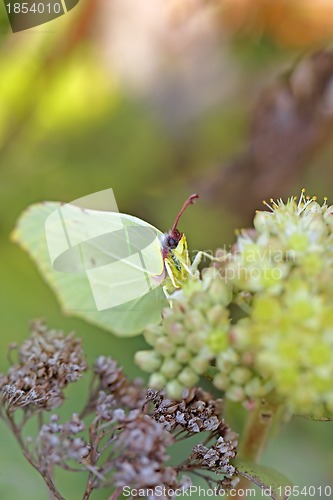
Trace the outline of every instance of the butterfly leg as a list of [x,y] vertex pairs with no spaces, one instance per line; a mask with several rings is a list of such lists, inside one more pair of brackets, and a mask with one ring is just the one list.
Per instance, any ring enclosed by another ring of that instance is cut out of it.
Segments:
[[172,270],[167,260],[168,259],[165,259],[164,264],[168,275],[172,283],[172,284],[176,289],[180,287],[176,284]]
[[223,262],[228,256],[228,254],[225,254],[220,257],[216,257],[208,253],[203,251],[199,251],[196,255],[192,263],[191,268],[191,274],[195,274],[198,269],[199,264],[200,264],[203,257],[207,258],[213,262]]
[[164,285],[163,287],[163,291],[167,300],[170,301],[170,294],[167,289],[167,286]]

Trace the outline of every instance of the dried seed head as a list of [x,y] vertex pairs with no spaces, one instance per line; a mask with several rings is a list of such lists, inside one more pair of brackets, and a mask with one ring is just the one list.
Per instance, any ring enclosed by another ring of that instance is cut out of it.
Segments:
[[79,462],[87,457],[91,447],[86,443],[82,437],[76,435],[83,431],[85,426],[75,413],[71,420],[62,424],[58,423],[59,419],[56,415],[52,415],[49,424],[44,424],[41,428],[36,439],[35,448],[41,467],[46,470],[50,464],[56,464],[62,466],[70,459]]
[[164,465],[169,457],[166,450],[173,442],[173,438],[171,434],[151,417],[134,410],[123,421],[123,427],[118,439],[115,443],[115,451],[119,454],[114,465],[116,470],[115,477],[115,482],[117,486],[123,486],[130,485],[135,488],[155,488],[158,486],[163,486],[174,489],[191,484],[189,478],[185,479],[179,478],[176,469]]
[[64,399],[62,390],[71,382],[75,382],[86,369],[86,362],[80,339],[75,338],[72,333],[66,336],[62,331],[50,330],[42,322],[34,322],[31,326],[31,335],[18,350],[18,363],[10,368],[7,374],[2,376],[0,380],[0,387],[2,394],[2,402],[12,411],[18,408],[41,408],[52,409],[61,405]]
[[145,399],[146,390],[143,387],[142,381],[138,379],[129,382],[122,369],[118,367],[117,362],[110,357],[100,356],[96,361],[94,368],[94,372],[98,376],[99,382],[99,389],[107,394],[112,395],[116,403],[130,409],[141,407]]

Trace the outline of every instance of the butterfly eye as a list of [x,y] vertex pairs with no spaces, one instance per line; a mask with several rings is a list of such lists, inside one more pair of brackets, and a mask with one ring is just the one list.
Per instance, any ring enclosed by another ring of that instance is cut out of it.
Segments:
[[173,237],[169,237],[168,240],[168,244],[169,248],[175,248],[177,246],[177,242]]

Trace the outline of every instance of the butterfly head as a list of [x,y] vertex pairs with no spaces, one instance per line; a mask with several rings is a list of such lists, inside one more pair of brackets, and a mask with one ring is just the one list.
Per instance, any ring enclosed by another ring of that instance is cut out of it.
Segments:
[[178,230],[177,226],[180,218],[185,209],[198,198],[198,194],[192,194],[186,201],[177,216],[171,230],[164,234],[161,241],[162,247],[162,253],[164,261],[165,270],[171,281],[174,288],[179,288],[188,278],[190,265],[191,265],[188,253],[187,243],[185,235]]
[[162,248],[165,255],[169,253],[173,250],[176,249],[183,235],[183,234],[178,231],[178,229],[174,229],[176,230],[171,230],[165,233],[164,234],[162,240]]
[[193,204],[196,199],[199,198],[198,194],[192,194],[186,201],[178,214],[176,218],[173,226],[171,230],[165,233],[164,234],[161,242],[162,244],[163,256],[164,258],[174,250],[177,248],[182,239],[184,239],[184,234],[179,231],[177,227],[179,222],[180,218],[185,210],[189,205]]

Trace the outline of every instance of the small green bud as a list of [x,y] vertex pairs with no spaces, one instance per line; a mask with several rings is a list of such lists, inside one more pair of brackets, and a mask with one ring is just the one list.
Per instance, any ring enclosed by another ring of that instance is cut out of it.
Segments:
[[328,207],[327,208],[325,212],[324,211],[323,218],[324,220],[331,230],[333,229],[333,205]]
[[186,341],[186,346],[191,352],[195,353],[199,352],[204,343],[203,336],[198,332],[194,333],[192,333],[188,334]]
[[161,373],[167,377],[168,379],[172,379],[173,378],[178,374],[181,368],[181,365],[171,358],[166,358],[161,367]]
[[331,364],[330,361],[332,354],[329,347],[326,343],[315,343],[317,344],[312,347],[310,354],[310,360],[311,364],[318,366],[325,365],[332,366],[332,362]]
[[224,283],[220,277],[219,279],[215,279],[211,284],[208,290],[209,294],[209,296],[214,303],[218,302],[225,306],[229,304],[231,301],[232,297],[232,293],[231,288]]
[[301,321],[301,322],[312,317],[316,313],[313,302],[312,302],[310,297],[308,298],[301,299],[295,300],[289,304],[289,313],[293,319],[293,320],[297,322]]
[[208,337],[208,345],[211,351],[215,353],[217,353],[226,350],[226,349],[229,345],[228,334],[228,326],[230,325],[225,325],[223,329],[222,325],[221,328],[211,332],[210,333]]
[[191,360],[192,356],[192,354],[188,349],[184,347],[179,347],[181,348],[178,348],[175,354],[175,357],[176,361],[182,364],[186,364],[187,363]]
[[276,352],[277,356],[281,357],[281,359],[287,360],[295,365],[298,361],[301,348],[298,342],[294,340],[289,336],[279,342],[276,347]]
[[289,366],[280,369],[276,374],[280,391],[284,393],[290,393],[294,392],[296,386],[297,388],[298,376],[298,372],[297,367],[293,366]]
[[323,269],[323,261],[322,256],[317,254],[311,253],[312,254],[307,254],[303,256],[300,260],[300,265],[303,269],[304,272],[308,275],[316,275],[322,271]]
[[196,356],[189,362],[191,367],[196,373],[200,375],[206,372],[208,368],[209,364],[209,359],[205,356],[200,356],[200,354]]
[[293,250],[296,252],[304,252],[308,248],[309,244],[308,236],[306,234],[302,233],[295,233],[289,237],[288,242],[288,249]]
[[166,390],[167,394],[171,399],[175,399],[178,400],[182,398],[183,393],[186,388],[185,386],[181,384],[178,380],[173,380],[169,382],[168,382],[166,386]]
[[155,373],[150,376],[148,386],[155,389],[160,390],[164,389],[167,381],[166,382],[166,378],[160,373]]
[[142,350],[144,351],[139,351],[135,353],[135,357],[134,358],[135,362],[142,370],[146,372],[151,373],[158,370],[161,364],[161,358],[155,351],[151,350]]
[[191,368],[187,367],[180,372],[178,376],[178,379],[181,383],[182,384],[187,387],[192,387],[198,382],[199,378],[197,374]]
[[167,315],[170,316],[171,314],[173,315],[177,318],[178,317],[182,318],[184,313],[186,312],[187,308],[188,307],[186,302],[183,301],[185,300],[176,299],[174,300],[173,300],[171,312]]
[[224,391],[227,389],[230,384],[230,382],[229,378],[225,375],[221,373],[219,373],[214,377],[213,382],[213,383],[216,388],[221,390]]
[[255,321],[262,322],[273,321],[276,319],[278,319],[281,314],[281,308],[280,304],[278,300],[272,297],[262,295],[255,298],[253,306],[253,318]]
[[153,346],[155,345],[157,339],[162,335],[163,335],[163,329],[160,324],[155,326],[149,326],[145,329],[144,333],[144,337],[147,343]]
[[157,352],[163,356],[168,356],[172,355],[175,351],[176,350],[176,346],[166,337],[162,336],[157,339],[157,340],[155,344],[155,348],[156,352]]
[[[202,277],[202,288],[205,292],[206,291],[214,280],[218,280],[222,278],[222,276],[219,270],[214,267],[210,267],[208,268],[204,268],[201,273]],[[225,257],[226,255],[225,251],[222,251],[223,255],[220,253],[219,257]],[[218,257],[218,253],[216,256]]]
[[313,216],[320,215],[320,219],[322,219],[322,208],[319,204],[319,203],[314,200],[304,209],[303,213],[305,217],[308,216]]
[[256,366],[260,373],[265,376],[271,377],[273,372],[277,372],[280,370],[281,360],[284,358],[276,352],[276,346],[274,350],[268,349],[270,350],[263,350],[257,354],[256,359]]
[[216,304],[207,311],[207,318],[209,322],[212,327],[216,327],[221,321],[225,321],[225,320],[227,316],[225,308],[220,304]]
[[200,311],[193,309],[185,314],[184,319],[185,326],[188,330],[195,331],[196,331],[201,328],[205,325],[205,320],[203,316]]
[[241,255],[243,262],[243,263],[248,264],[259,262],[260,262],[264,259],[264,255],[262,255],[262,253],[261,249],[257,244],[253,243],[246,243],[243,248],[242,255]]
[[235,385],[231,385],[227,390],[226,395],[226,397],[232,401],[238,402],[242,402],[245,398],[245,393],[243,388],[239,386]]
[[224,351],[220,353],[216,356],[216,364],[218,369],[222,372],[228,370],[231,365],[235,365],[240,362],[240,358],[239,354],[232,348],[230,347]]
[[183,292],[185,297],[187,298],[191,298],[202,291],[202,284],[200,280],[196,280],[191,279],[193,280],[188,280],[186,284],[183,288]]
[[246,368],[240,367],[238,367],[233,370],[232,371],[230,375],[230,379],[234,382],[239,385],[243,385],[245,383],[250,379],[252,374],[250,370]]
[[165,329],[171,341],[175,344],[180,345],[184,343],[187,334],[186,330],[181,322],[172,320],[174,318],[169,319],[173,321],[166,321],[165,324]]
[[269,231],[272,225],[273,220],[272,219],[272,214],[268,212],[262,211],[257,211],[255,216],[254,219],[254,226],[257,231],[261,233],[266,232],[264,231]]
[[251,398],[258,398],[264,396],[265,392],[265,388],[262,385],[260,379],[256,377],[252,379],[245,385],[244,390],[246,395]]
[[206,293],[199,293],[195,295],[194,295],[191,300],[191,304],[192,310],[203,311],[201,312],[205,315],[207,310],[210,305],[209,297],[208,297]]
[[259,279],[260,283],[266,288],[271,288],[275,287],[278,291],[281,280],[284,277],[285,271],[282,265],[276,266],[271,264],[267,264],[262,267],[261,272]]

